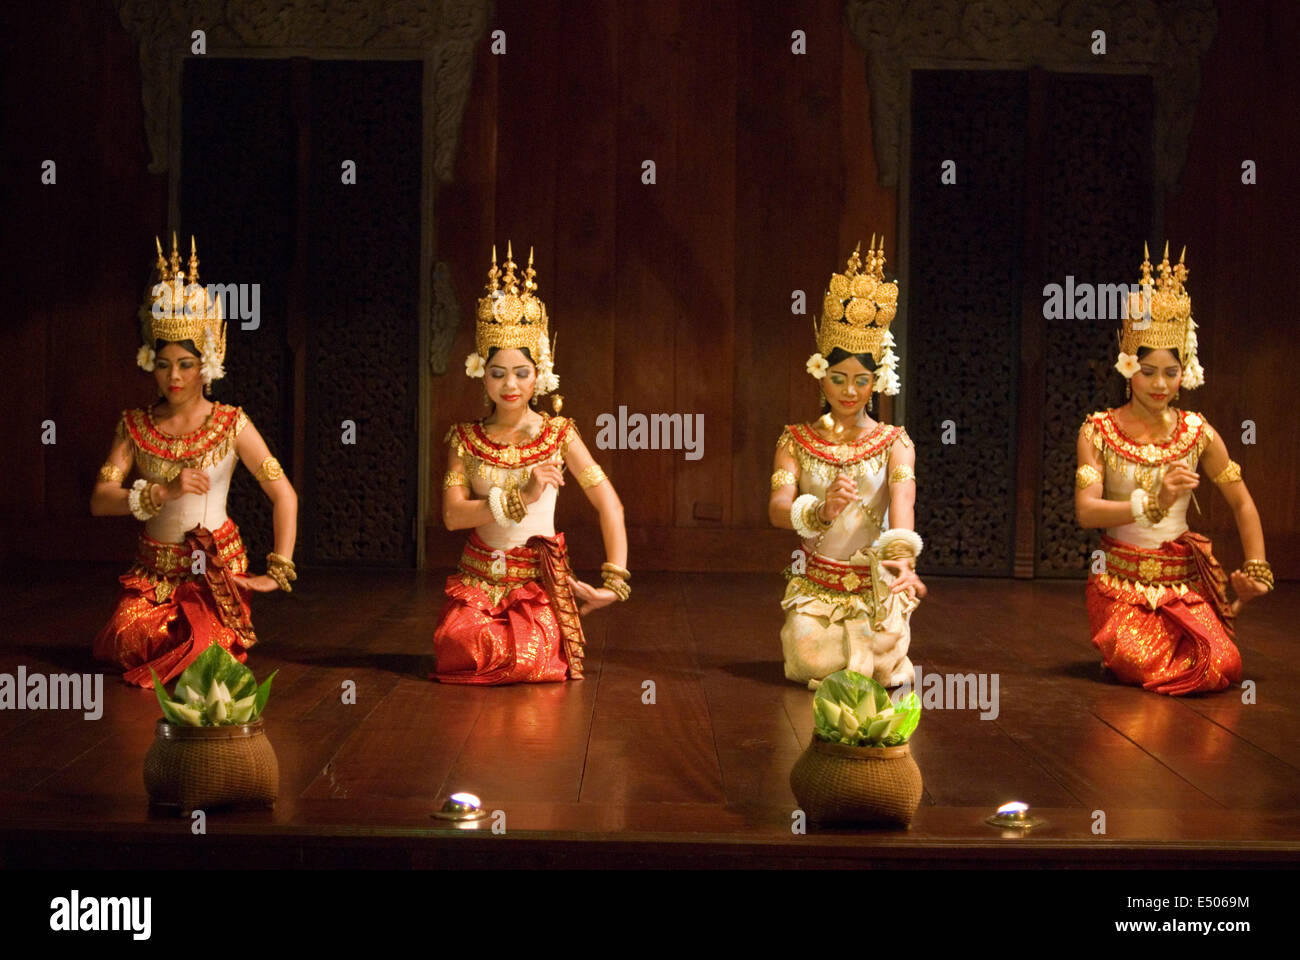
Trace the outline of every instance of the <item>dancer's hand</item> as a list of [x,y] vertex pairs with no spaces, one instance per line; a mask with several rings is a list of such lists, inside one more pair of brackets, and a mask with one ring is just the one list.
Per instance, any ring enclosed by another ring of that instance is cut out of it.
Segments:
[[579,610],[579,615],[584,616],[594,610],[604,607],[618,600],[618,596],[611,590],[603,587],[596,588],[571,576],[569,581],[575,595],[583,603]]
[[191,468],[182,468],[178,475],[166,484],[162,486],[165,492],[164,500],[175,500],[186,494],[203,494],[208,492],[210,484],[207,474],[203,471]]
[[1199,486],[1199,475],[1182,463],[1175,463],[1164,475],[1161,486],[1157,496],[1157,502],[1161,508],[1168,510],[1183,492],[1194,490]]
[[557,488],[564,485],[561,465],[553,462],[548,462],[539,465],[532,469],[529,479],[521,491],[522,498],[529,504],[537,502],[541,497],[547,484]]
[[1232,603],[1232,610],[1235,615],[1239,612],[1244,603],[1269,592],[1265,585],[1250,577],[1240,570],[1231,572],[1230,579],[1238,598]]
[[279,589],[278,583],[268,575],[261,575],[257,576],[237,576],[238,585],[252,592],[272,592]]
[[896,578],[890,589],[891,593],[898,593],[907,590],[912,598],[923,597],[927,594],[927,589],[912,567],[910,561],[904,560],[881,560],[881,566],[895,574]]
[[828,521],[832,521],[851,503],[857,499],[857,484],[853,479],[845,474],[840,473],[828,488],[825,497],[825,505],[823,509],[823,518]]

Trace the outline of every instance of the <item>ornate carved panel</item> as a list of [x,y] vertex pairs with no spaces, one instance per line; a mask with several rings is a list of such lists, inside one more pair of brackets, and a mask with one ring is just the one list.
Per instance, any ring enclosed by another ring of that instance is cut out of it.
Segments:
[[[419,151],[403,147],[419,142],[421,125],[421,64],[417,61],[318,61],[312,65],[311,118],[311,224],[308,247],[310,282],[307,351],[307,463],[309,500],[304,531],[314,560],[389,565],[413,565],[418,475],[419,279],[421,167]],[[356,163],[357,184],[341,184],[341,165],[347,159]],[[340,442],[345,419],[356,424],[356,444]]]
[[[290,470],[292,462],[290,357],[285,338],[287,281],[293,253],[296,138],[290,107],[289,63],[285,60],[189,60],[184,78],[187,109],[182,137],[184,166],[180,188],[182,230],[196,235],[203,283],[259,284],[260,310],[257,329],[245,330],[240,322],[231,322],[227,336],[226,376],[213,385],[214,398],[242,406],[279,460]],[[262,571],[261,559],[273,548],[271,506],[250,473],[239,467],[232,482],[228,512],[239,525],[256,572]],[[243,149],[240,144],[255,144],[257,149]],[[289,476],[296,485],[302,478]]]
[[[1151,145],[1152,99],[1149,77],[1056,74],[1046,77],[1043,191],[1044,276],[1041,283],[1063,283],[1072,275],[1076,284],[1135,283],[1143,245],[1152,219]],[[1044,320],[1045,398],[1036,574],[1085,577],[1088,557],[1100,535],[1077,527],[1073,506],[1076,435],[1086,413],[1123,401],[1121,377],[1113,371],[1118,318]]]
[[319,51],[347,51],[354,56],[360,51],[414,53],[430,58],[435,79],[433,108],[436,134],[434,169],[441,182],[451,181],[457,135],[472,76],[473,50],[485,31],[491,8],[491,0],[192,0],[183,4],[166,0],[115,0],[120,21],[139,44],[146,131],[152,153],[151,172],[165,173],[171,155],[169,137],[175,119],[180,113],[180,64],[191,55],[193,30],[204,30],[208,54],[236,55],[260,48],[284,54]]
[[[988,71],[919,71],[914,75],[910,244],[909,335],[904,388],[909,390],[908,430],[916,441],[918,486],[916,526],[926,539],[926,570],[1001,576],[1011,572],[1015,468],[1018,329],[1025,148],[1026,74]],[[941,165],[952,159],[960,187],[940,183]],[[956,443],[944,443],[945,432],[954,432]]]
[[[873,141],[882,186],[898,184],[909,73],[911,69],[982,63],[1004,67],[1038,66],[1061,72],[1073,70],[1141,73],[1154,77],[1156,181],[1160,186],[1176,189],[1182,170],[1200,79],[1199,61],[1213,40],[1217,26],[1215,0],[976,0],[846,0],[844,16],[857,42],[867,53]],[[1093,32],[1105,31],[1106,53],[1095,53]]]

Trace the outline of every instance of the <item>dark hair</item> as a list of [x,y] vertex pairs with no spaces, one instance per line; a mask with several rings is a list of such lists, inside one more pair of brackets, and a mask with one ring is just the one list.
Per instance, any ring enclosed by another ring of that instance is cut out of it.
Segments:
[[[530,350],[526,347],[518,347],[519,351],[525,355],[531,364],[532,363],[536,368],[536,362],[531,355]],[[501,350],[502,348],[493,346],[495,347],[491,347],[485,361],[490,361],[493,355]]]
[[[876,362],[870,353],[860,353],[856,354],[850,353],[842,348],[835,347],[826,358],[828,366],[833,366],[850,358],[855,359],[875,377],[877,373]],[[830,411],[830,404],[823,393],[821,399],[821,413],[826,413]]]
[[[1140,360],[1155,349],[1150,347],[1139,347],[1136,356]],[[1175,358],[1180,364],[1182,363],[1178,348],[1168,348]]]
[[168,341],[157,339],[154,346],[155,354],[160,353],[163,348],[173,343],[188,351],[196,356],[201,358],[202,354],[193,341],[189,339],[178,341]]

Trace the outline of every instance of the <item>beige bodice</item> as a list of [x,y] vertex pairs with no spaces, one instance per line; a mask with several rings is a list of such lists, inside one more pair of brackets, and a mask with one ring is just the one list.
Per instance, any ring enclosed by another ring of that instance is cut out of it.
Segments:
[[829,442],[817,434],[810,423],[787,426],[777,445],[792,452],[799,464],[798,481],[799,495],[812,494],[821,499],[840,472],[850,476],[857,484],[859,498],[843,510],[819,540],[804,541],[804,550],[845,562],[873,543],[884,529],[888,529],[889,485],[887,481],[889,453],[896,439],[910,446],[911,442],[903,428],[882,424],[871,434],[848,444]]
[[226,506],[230,483],[238,460],[235,447],[238,434],[250,422],[240,408],[215,402],[212,412],[199,429],[180,436],[165,434],[157,428],[148,409],[124,411],[117,435],[128,440],[132,458],[139,475],[148,481],[165,484],[177,476],[182,468],[202,469],[209,477],[210,489],[204,494],[186,494],[178,499],[165,501],[159,514],[146,521],[145,532],[154,539],[166,543],[179,543],[198,524],[213,532],[227,522]]
[[[1179,419],[1170,438],[1161,443],[1139,443],[1123,433],[1110,410],[1089,415],[1082,429],[1097,449],[1104,464],[1103,491],[1106,500],[1129,501],[1132,492],[1140,487],[1152,495],[1157,494],[1167,470],[1180,463],[1196,471],[1202,451],[1213,439],[1213,432],[1198,414],[1176,410]],[[1107,536],[1148,550],[1182,535],[1188,528],[1186,517],[1191,495],[1190,490],[1180,495],[1164,518],[1154,526],[1144,526],[1132,521],[1106,529]]]
[[[578,434],[571,418],[542,415],[543,422],[536,436],[522,444],[507,444],[491,439],[480,423],[457,423],[447,434],[447,441],[454,446],[463,463],[466,478],[475,499],[486,499],[494,486],[507,490],[526,486],[533,468],[544,463],[556,463],[563,466],[566,447]],[[538,501],[529,505],[522,521],[504,527],[494,521],[476,528],[477,535],[493,549],[509,550],[523,545],[533,536],[554,537],[554,511],[558,496],[557,487],[547,485]]]

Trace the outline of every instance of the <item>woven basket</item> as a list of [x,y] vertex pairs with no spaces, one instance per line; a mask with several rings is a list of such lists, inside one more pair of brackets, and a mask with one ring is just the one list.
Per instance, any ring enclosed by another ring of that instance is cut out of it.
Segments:
[[909,826],[922,797],[922,777],[907,744],[889,747],[860,747],[828,742],[814,737],[811,744],[795,763],[790,776],[791,790],[811,821],[827,824],[848,824]]
[[273,805],[278,793],[278,762],[260,718],[252,723],[204,727],[195,727],[171,724],[162,719],[157,722],[155,738],[145,758],[144,783],[152,805],[162,807],[177,807],[187,816],[192,810],[237,805]]

